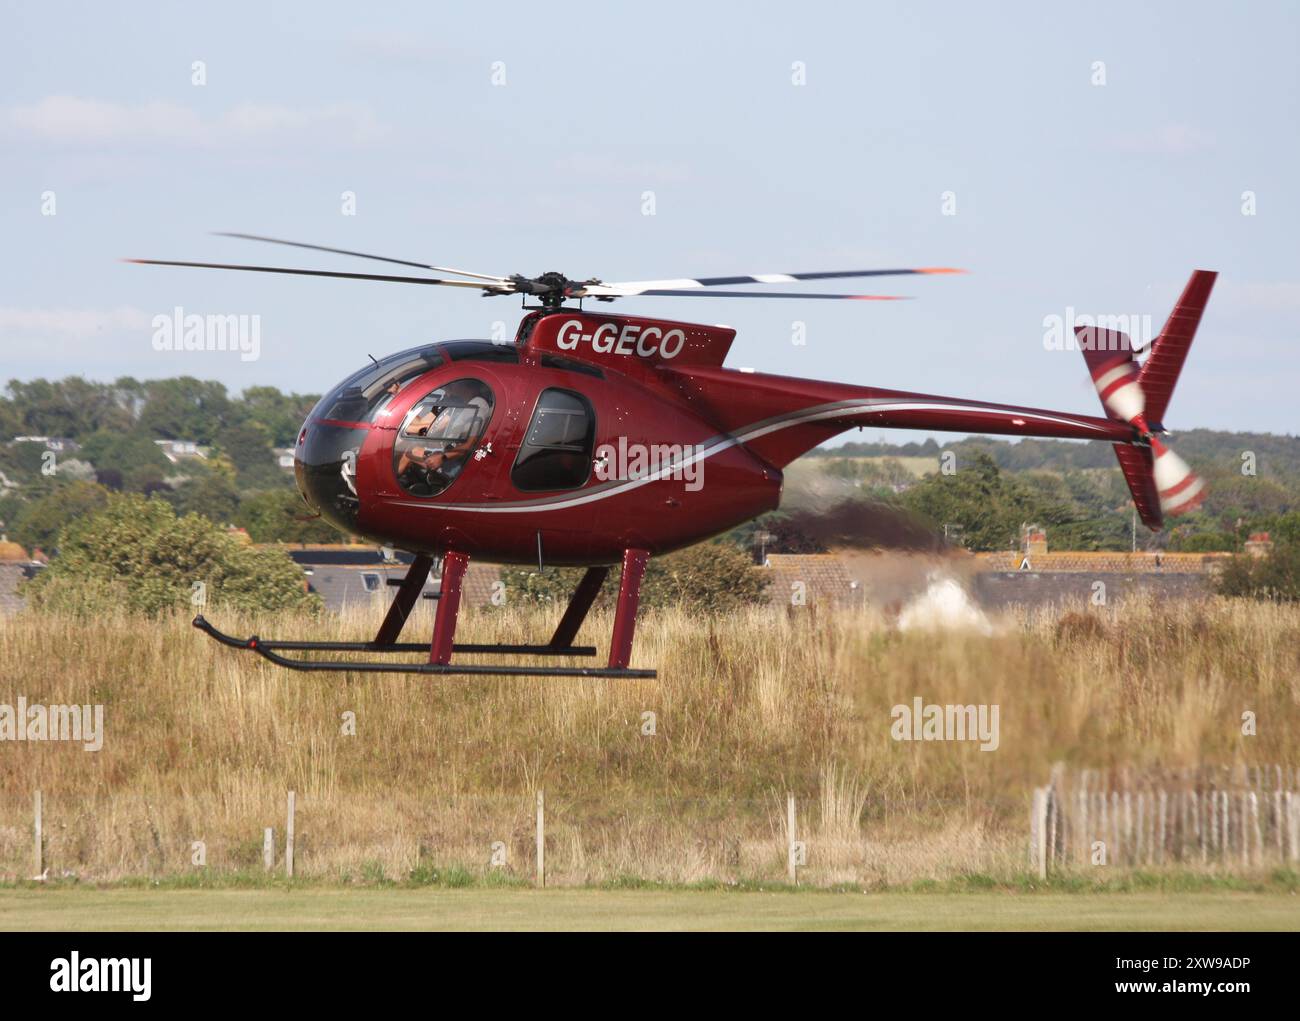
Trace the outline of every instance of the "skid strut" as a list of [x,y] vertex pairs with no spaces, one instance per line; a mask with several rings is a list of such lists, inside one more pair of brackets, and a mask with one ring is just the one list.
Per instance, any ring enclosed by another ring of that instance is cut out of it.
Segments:
[[[626,556],[609,665],[605,667],[518,665],[450,662],[452,654],[534,655],[548,657],[595,657],[597,648],[572,644],[608,573],[609,567],[590,567],[576,589],[551,641],[544,645],[457,643],[453,641],[468,556],[454,552],[446,554],[433,638],[430,644],[396,641],[422,590],[433,560],[425,555],[417,555],[400,585],[374,641],[319,641],[240,638],[225,634],[199,614],[192,625],[226,646],[255,652],[272,663],[295,670],[325,672],[410,673],[428,675],[471,675],[654,678],[656,670],[627,668],[640,580],[647,554],[630,550]],[[281,653],[308,651],[333,652],[365,652],[377,654],[425,653],[428,662],[321,660],[288,657]]]

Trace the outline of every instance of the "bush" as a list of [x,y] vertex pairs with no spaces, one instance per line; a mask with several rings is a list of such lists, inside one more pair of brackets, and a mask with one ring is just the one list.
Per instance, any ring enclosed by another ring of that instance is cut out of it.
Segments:
[[765,592],[770,578],[754,565],[746,552],[729,543],[716,542],[696,545],[650,562],[642,588],[642,598],[645,605],[654,607],[678,605],[688,609],[709,612],[727,612],[744,606],[766,601]]
[[151,614],[190,604],[196,582],[205,584],[207,605],[259,610],[318,607],[320,601],[308,592],[301,570],[282,551],[250,547],[203,517],[193,513],[178,517],[167,502],[134,494],[110,496],[103,510],[68,526],[62,534],[59,556],[28,585],[26,592],[36,607],[91,615],[110,603]]
[[1237,538],[1232,534],[1214,531],[1215,532],[1198,532],[1187,534],[1176,532],[1171,538],[1169,545],[1170,551],[1195,553],[1222,552],[1232,552],[1238,548]]
[[[661,607],[679,605],[687,609],[706,612],[723,612],[766,601],[765,590],[769,580],[743,550],[725,541],[697,545],[665,556],[651,557],[641,589],[641,607]],[[511,567],[503,569],[508,601],[566,604],[584,573],[582,568],[549,568],[542,572],[522,567]],[[611,607],[617,599],[619,572],[616,567],[608,576],[596,604]]]
[[1238,555],[1230,560],[1215,582],[1216,590],[1222,595],[1288,602],[1300,600],[1300,543],[1278,542],[1265,557]]
[[342,540],[340,532],[318,515],[314,515],[296,489],[275,489],[246,495],[241,501],[234,519],[235,523],[246,529],[253,541],[260,543],[278,542],[293,543],[334,543]]

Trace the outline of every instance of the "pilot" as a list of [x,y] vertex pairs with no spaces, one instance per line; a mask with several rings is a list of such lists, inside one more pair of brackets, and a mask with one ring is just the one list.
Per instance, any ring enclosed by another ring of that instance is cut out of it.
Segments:
[[[453,463],[462,459],[471,451],[479,431],[478,426],[486,412],[486,402],[477,397],[470,400],[468,407],[432,407],[416,416],[405,430],[406,435],[435,437],[435,445],[413,445],[400,454],[396,474],[400,477],[414,464],[428,472],[443,471]],[[457,436],[456,413],[473,410],[472,427],[463,430],[463,435]]]

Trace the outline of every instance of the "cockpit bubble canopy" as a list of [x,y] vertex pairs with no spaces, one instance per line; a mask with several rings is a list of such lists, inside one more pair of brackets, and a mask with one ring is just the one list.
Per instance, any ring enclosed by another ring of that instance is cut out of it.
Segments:
[[435,345],[428,345],[399,352],[375,361],[350,376],[322,398],[311,414],[312,418],[348,422],[370,422],[376,412],[409,381],[426,372],[444,364],[444,358]]
[[407,413],[395,441],[393,469],[398,481],[407,492],[417,496],[434,496],[444,491],[455,480],[474,453],[492,415],[494,399],[491,389],[479,379],[465,378],[447,383],[423,397]]

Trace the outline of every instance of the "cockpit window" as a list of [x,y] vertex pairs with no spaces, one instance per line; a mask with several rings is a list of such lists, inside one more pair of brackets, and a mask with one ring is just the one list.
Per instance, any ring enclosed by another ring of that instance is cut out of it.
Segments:
[[368,421],[376,411],[407,382],[424,373],[443,364],[444,359],[435,346],[427,346],[397,353],[376,361],[349,377],[318,403],[312,417],[351,422]]
[[440,387],[419,401],[408,413],[400,429],[394,445],[394,471],[399,482],[406,491],[417,496],[436,496],[450,486],[474,452],[492,414],[494,400],[490,388],[478,379],[460,379]]
[[549,387],[541,393],[511,474],[514,485],[522,491],[545,491],[577,488],[585,484],[591,472],[595,427],[594,413],[588,400],[577,392]]

